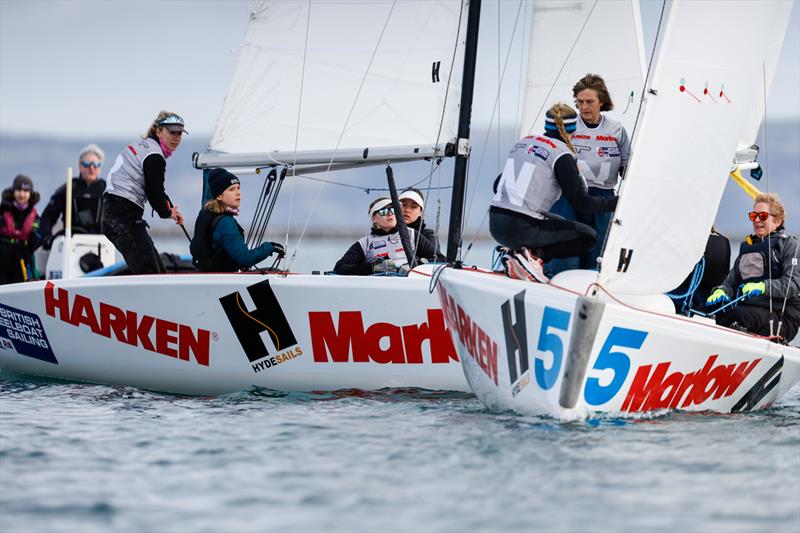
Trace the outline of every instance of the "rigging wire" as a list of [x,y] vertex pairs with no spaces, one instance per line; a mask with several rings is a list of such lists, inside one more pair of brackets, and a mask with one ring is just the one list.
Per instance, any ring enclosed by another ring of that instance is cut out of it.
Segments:
[[[768,160],[769,155],[768,146],[768,137],[766,116],[767,110],[766,63],[762,61],[762,93],[764,108],[762,118],[763,130],[764,155],[767,173],[766,183],[768,192],[771,192],[769,167]],[[768,254],[768,269],[769,291],[767,295],[769,302],[769,317],[770,337],[774,335],[773,322],[772,280],[772,248],[771,243],[772,235],[770,232],[767,236]],[[768,206],[772,212],[771,202],[768,202]],[[779,319],[779,325],[783,321]],[[788,295],[788,286],[787,288],[787,297]]]
[[561,76],[562,73],[577,44],[580,40],[585,28],[586,28],[594,10],[600,0],[595,0],[586,18],[570,48],[564,61],[563,61],[560,69],[549,89],[547,94],[543,100],[541,105],[528,131],[529,136],[536,125],[543,110],[549,100],[551,94]]
[[[328,166],[329,171],[345,134],[356,105],[359,99],[360,95],[370,71],[372,64],[379,48],[393,11],[396,4],[396,0],[392,3],[381,31],[375,46],[370,57],[368,64],[360,83],[336,144],[333,150]],[[297,246],[289,262],[288,268],[290,269],[294,263],[297,252],[307,231],[309,224],[318,204],[322,192],[327,184],[323,183],[318,189],[316,194],[310,211],[297,242]]]
[[[450,90],[462,29],[465,3],[462,1],[460,5],[459,16],[456,35],[454,42],[443,102],[436,138],[434,145],[438,147],[441,140],[441,136],[444,122],[447,110],[447,104],[450,94]],[[428,186],[425,192],[424,199],[425,204],[428,205],[431,190],[452,189],[452,187],[441,187],[441,173],[439,172],[437,176],[437,182],[438,186],[434,189],[431,187],[433,180],[433,174],[440,170],[441,159],[439,159],[434,166],[434,160],[431,161],[431,171],[428,176]],[[434,239],[435,249],[439,251],[439,241],[438,236],[440,227],[441,203],[440,195],[437,199],[436,221],[434,228]],[[417,248],[421,237],[421,230],[416,237],[415,248]]]
[[[301,66],[300,87],[299,91],[294,146],[294,157],[292,167],[292,177],[296,177],[296,166],[297,150],[299,143],[299,135],[304,89],[305,73],[305,69],[308,51],[308,46],[311,11],[311,0],[308,1],[303,57]],[[294,179],[290,181],[291,186],[289,198],[289,206],[284,244],[288,248],[289,235],[293,210],[293,204],[295,188],[294,183]]]
[[[479,183],[482,176],[481,171],[489,141],[489,137],[497,114],[497,134],[498,162],[500,159],[500,135],[499,102],[502,89],[514,40],[517,30],[521,8],[524,2],[520,0],[517,7],[517,11],[511,36],[501,71],[500,66],[500,47],[498,47],[498,85],[492,109],[492,112],[487,130],[482,144],[482,148],[477,171],[477,179]],[[471,187],[470,198],[466,211],[471,212],[478,191],[477,182]],[[488,215],[488,210],[487,213],[470,241],[468,245],[467,251],[461,259],[463,260],[471,249],[472,245],[475,241],[480,230]],[[498,26],[499,24],[499,6],[498,4]]]

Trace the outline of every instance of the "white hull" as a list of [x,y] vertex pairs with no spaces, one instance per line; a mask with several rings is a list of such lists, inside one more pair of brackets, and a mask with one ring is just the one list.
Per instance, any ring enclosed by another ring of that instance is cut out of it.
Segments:
[[152,390],[191,395],[217,395],[255,386],[287,391],[300,390],[377,389],[389,387],[416,387],[437,390],[469,391],[435,295],[429,293],[430,276],[413,273],[410,277],[366,277],[197,274],[136,276],[42,281],[0,287],[0,370],[86,382],[126,385]]
[[[800,350],[714,325],[660,312],[647,311],[607,298],[598,313],[579,308],[589,298],[582,298],[588,283],[575,292],[556,286],[559,279],[549,285],[523,282],[496,275],[449,269],[442,274],[437,287],[450,331],[472,391],[490,408],[511,409],[524,414],[549,415],[563,419],[580,418],[596,413],[627,414],[669,409],[724,412],[736,412],[768,407],[800,380]],[[582,334],[578,329],[591,330],[585,344],[585,361],[577,357]],[[598,318],[595,331],[585,325],[588,314]]]

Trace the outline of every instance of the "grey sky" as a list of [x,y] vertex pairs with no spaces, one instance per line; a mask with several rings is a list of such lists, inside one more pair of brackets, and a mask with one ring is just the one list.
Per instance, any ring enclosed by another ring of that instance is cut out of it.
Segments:
[[[111,135],[125,137],[141,133],[160,109],[174,110],[186,117],[188,130],[195,135],[210,135],[227,88],[235,60],[235,47],[242,41],[250,0],[157,1],[37,0],[0,0],[0,131],[8,133],[90,138]],[[790,24],[768,104],[768,117],[778,119],[800,119],[800,26],[797,1],[794,1]],[[646,41],[651,40],[661,5],[660,0],[643,1],[643,18]],[[739,28],[745,38],[747,28]]]

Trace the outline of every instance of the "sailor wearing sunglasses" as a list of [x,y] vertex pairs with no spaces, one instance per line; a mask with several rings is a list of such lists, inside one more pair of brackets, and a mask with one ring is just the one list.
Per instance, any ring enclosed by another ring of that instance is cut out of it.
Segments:
[[[368,208],[368,212],[372,225],[370,232],[352,245],[340,260],[335,265],[334,272],[341,275],[362,275],[381,274],[407,271],[407,261],[404,248],[401,242],[397,226],[397,222],[391,199],[384,196],[373,201]],[[427,239],[417,239],[415,229],[408,228],[410,241],[416,244],[415,256],[419,259],[434,260],[436,252],[435,245]]]
[[170,157],[180,144],[185,131],[183,118],[173,112],[161,111],[152,123],[141,141],[130,144],[118,155],[108,174],[108,181],[102,208],[102,231],[122,254],[132,274],[153,273],[164,273],[165,268],[152,240],[147,231],[148,225],[143,219],[145,202],[149,202],[153,210],[162,218],[170,218],[182,226],[184,219],[182,213],[172,203],[165,190],[166,159]]
[[[770,193],[761,193],[756,196],[753,210],[747,215],[753,226],[753,234],[747,236],[740,246],[739,254],[734,263],[734,267],[721,285],[713,290],[706,302],[706,306],[717,306],[730,302],[733,297],[742,296],[742,301],[717,316],[717,323],[724,326],[737,327],[762,336],[778,335],[787,340],[793,339],[800,328],[800,269],[797,264],[798,258],[798,239],[784,230],[785,209],[777,195]],[[783,322],[778,332],[778,322]]]
[[[79,176],[72,179],[72,232],[95,234],[101,233],[100,219],[103,194],[106,188],[106,181],[100,177],[104,158],[104,151],[95,144],[89,144],[79,153]],[[41,216],[41,223],[40,230],[43,237],[42,245],[45,249],[49,249],[53,239],[52,228],[60,218],[63,224],[66,210],[66,183],[55,191]]]

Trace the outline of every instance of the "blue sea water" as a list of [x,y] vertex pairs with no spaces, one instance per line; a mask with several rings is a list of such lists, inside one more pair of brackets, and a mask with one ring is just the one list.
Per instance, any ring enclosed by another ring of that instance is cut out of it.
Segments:
[[157,394],[129,388],[52,382],[0,380],[0,531],[353,531],[456,531],[519,530],[574,531],[800,531],[800,386],[796,386],[781,403],[766,411],[731,416],[679,413],[639,419],[602,419],[565,423],[548,418],[489,412],[473,395],[408,389],[362,392],[283,394],[257,388],[217,398],[188,398]]

